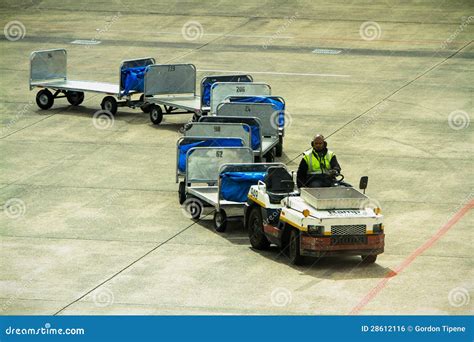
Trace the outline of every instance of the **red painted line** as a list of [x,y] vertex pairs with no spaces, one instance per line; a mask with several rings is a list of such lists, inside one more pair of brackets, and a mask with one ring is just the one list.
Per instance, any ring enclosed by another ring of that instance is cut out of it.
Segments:
[[390,279],[400,273],[406,268],[421,254],[431,247],[435,243],[448,231],[472,208],[474,207],[474,200],[472,200],[462,208],[444,225],[439,229],[437,233],[428,240],[409,255],[400,265],[395,268],[395,270],[386,275],[355,307],[351,310],[349,314],[353,315],[357,314],[385,288]]

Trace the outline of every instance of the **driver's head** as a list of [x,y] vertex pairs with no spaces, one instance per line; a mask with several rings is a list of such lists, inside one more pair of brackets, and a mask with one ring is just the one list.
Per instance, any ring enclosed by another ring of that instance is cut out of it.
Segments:
[[312,143],[312,147],[317,151],[322,151],[325,147],[325,140],[323,135],[317,134],[313,139]]

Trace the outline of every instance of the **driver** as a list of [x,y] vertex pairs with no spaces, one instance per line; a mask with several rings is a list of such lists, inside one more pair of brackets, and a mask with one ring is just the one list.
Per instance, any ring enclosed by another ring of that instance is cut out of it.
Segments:
[[334,153],[327,149],[327,143],[322,135],[318,134],[314,138],[311,143],[312,148],[304,153],[304,156],[299,165],[297,173],[297,184],[299,188],[304,187],[329,187],[332,185],[334,177],[340,174],[341,168]]

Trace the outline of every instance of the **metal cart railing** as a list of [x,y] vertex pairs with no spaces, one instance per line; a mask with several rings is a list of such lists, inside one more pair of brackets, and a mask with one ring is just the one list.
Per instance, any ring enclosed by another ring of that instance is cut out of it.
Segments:
[[160,124],[164,114],[180,114],[193,113],[195,116],[195,120],[204,113],[209,112],[210,90],[211,86],[217,82],[234,82],[238,83],[253,82],[251,75],[231,75],[209,76],[203,78],[200,83],[200,95],[196,91],[196,67],[192,64],[163,64],[150,66],[145,76],[144,94],[146,102],[146,106],[150,113],[150,120],[155,124]]
[[117,83],[71,80],[67,76],[67,51],[64,49],[52,49],[32,52],[30,56],[30,75],[29,86],[31,91],[34,88],[43,88],[37,93],[36,100],[39,107],[43,109],[48,109],[52,107],[56,98],[66,98],[71,105],[80,105],[83,101],[85,92],[101,93],[106,94],[101,103],[102,109],[114,114],[119,106],[125,106],[133,108],[143,106],[143,96],[138,100],[132,100],[131,95],[141,94],[134,89],[125,94],[125,89],[122,78],[122,71],[128,68],[146,67],[155,63],[154,58],[149,57],[122,61],[119,68],[119,78]]

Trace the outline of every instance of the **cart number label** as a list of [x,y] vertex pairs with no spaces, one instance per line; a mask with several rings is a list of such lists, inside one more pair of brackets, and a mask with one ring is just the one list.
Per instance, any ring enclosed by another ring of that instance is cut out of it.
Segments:
[[169,72],[174,71],[175,71],[175,67],[176,68],[174,65],[170,65],[169,67],[168,65],[168,70]]
[[251,188],[250,191],[252,197],[257,198],[258,198],[258,190],[254,188]]
[[223,158],[223,151],[216,151],[216,157],[219,158]]
[[214,132],[221,132],[221,127],[219,126],[214,126]]
[[236,92],[239,93],[245,93],[246,91],[244,86],[237,86],[236,88]]
[[245,106],[245,112],[251,112],[251,110],[249,106]]

